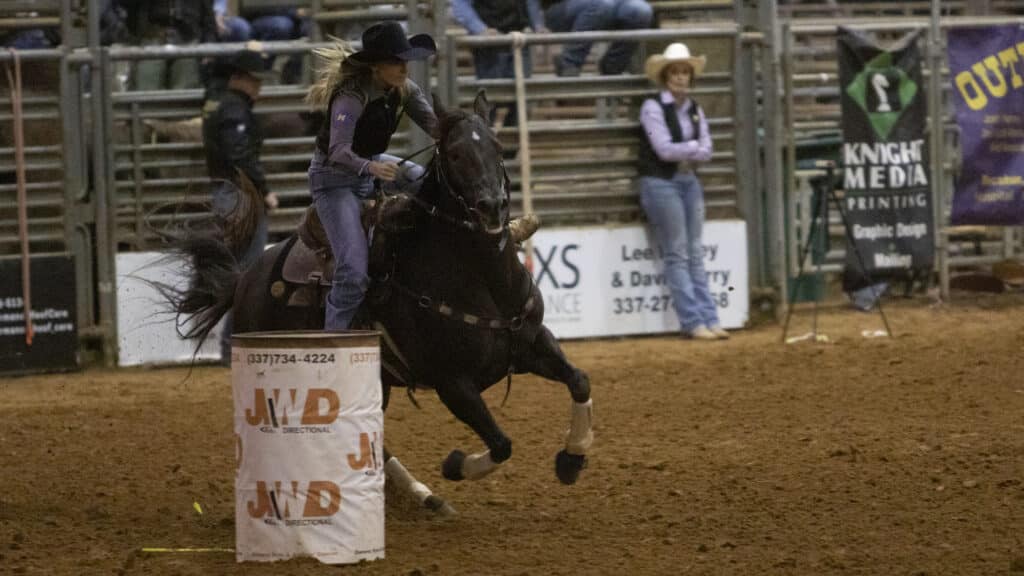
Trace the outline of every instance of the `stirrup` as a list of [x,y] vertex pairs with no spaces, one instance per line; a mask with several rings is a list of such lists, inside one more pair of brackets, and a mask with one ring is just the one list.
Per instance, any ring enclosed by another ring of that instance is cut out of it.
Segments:
[[520,243],[531,237],[538,229],[540,225],[540,219],[536,214],[530,213],[518,218],[513,219],[509,223],[510,236],[515,243]]

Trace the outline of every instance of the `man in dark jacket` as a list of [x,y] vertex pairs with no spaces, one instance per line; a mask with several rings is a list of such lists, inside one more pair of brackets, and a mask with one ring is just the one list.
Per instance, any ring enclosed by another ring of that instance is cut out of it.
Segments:
[[[239,203],[236,191],[239,170],[253,184],[269,210],[277,207],[278,197],[267,189],[266,177],[259,159],[263,140],[259,124],[253,112],[253,105],[260,92],[261,80],[257,74],[263,71],[263,56],[259,51],[248,49],[234,54],[216,63],[213,70],[216,77],[207,93],[203,109],[203,137],[209,175],[212,180],[222,182],[223,186],[215,187],[214,210],[223,218]],[[237,255],[243,265],[248,265],[258,257],[268,239],[265,218],[261,217],[251,244]],[[263,205],[254,207],[263,213]]]
[[[213,75],[203,108],[203,138],[209,175],[212,181],[212,207],[214,214],[224,227],[227,236],[240,229],[251,232],[249,239],[229,237],[227,242],[235,251],[235,256],[243,269],[249,267],[259,258],[268,240],[268,229],[265,209],[277,208],[278,197],[268,190],[265,174],[260,163],[260,154],[263,138],[253,110],[253,105],[259,94],[262,82],[258,74],[264,70],[263,55],[255,45],[216,62],[213,68]],[[231,317],[229,313],[221,338],[222,362],[230,362]],[[252,183],[263,202],[252,203],[241,189],[240,174]]]

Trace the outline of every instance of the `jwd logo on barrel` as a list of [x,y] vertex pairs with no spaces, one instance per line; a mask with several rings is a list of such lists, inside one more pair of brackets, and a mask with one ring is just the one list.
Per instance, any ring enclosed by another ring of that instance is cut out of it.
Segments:
[[270,483],[258,480],[256,488],[256,501],[247,501],[247,512],[251,518],[262,519],[264,523],[271,525],[299,526],[322,525],[332,525],[331,517],[339,511],[341,502],[341,492],[338,485],[329,481],[311,481],[307,483],[296,481],[277,481]]
[[[294,388],[284,390],[275,388],[271,389],[255,388],[252,406],[245,409],[245,419],[250,426],[259,426],[260,432],[275,433],[279,430],[284,434],[307,433],[332,433],[331,426],[337,418],[340,405],[340,400],[335,390],[324,388],[298,389]],[[298,405],[302,407],[298,423],[291,421],[289,415],[296,415]]]
[[383,463],[377,453],[377,446],[380,445],[381,433],[375,431],[371,434],[364,432],[360,434],[360,439],[359,454],[349,453],[347,456],[347,461],[350,468],[355,471],[364,471],[364,475],[371,476],[376,475],[378,471],[382,468]]

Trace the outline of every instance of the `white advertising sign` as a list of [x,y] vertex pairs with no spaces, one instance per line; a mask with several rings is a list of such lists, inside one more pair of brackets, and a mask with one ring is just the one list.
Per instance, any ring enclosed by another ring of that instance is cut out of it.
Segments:
[[[533,236],[533,276],[544,297],[546,324],[558,338],[573,338],[677,332],[680,328],[663,271],[663,264],[658,247],[644,225],[615,227],[594,227],[542,229]],[[716,304],[722,326],[726,328],[742,328],[748,320],[749,296],[745,222],[739,220],[707,221],[704,227],[704,264],[712,297]]]
[[[154,281],[173,286],[185,287],[189,279],[185,276],[185,266],[182,262],[169,260],[166,253],[156,252],[123,252],[116,255],[117,298],[118,362],[120,366],[134,366],[148,364],[191,363],[197,342],[182,340],[176,330],[176,319],[166,299],[149,283]],[[220,358],[219,341],[223,320],[204,342],[196,355],[196,360],[216,360]]]

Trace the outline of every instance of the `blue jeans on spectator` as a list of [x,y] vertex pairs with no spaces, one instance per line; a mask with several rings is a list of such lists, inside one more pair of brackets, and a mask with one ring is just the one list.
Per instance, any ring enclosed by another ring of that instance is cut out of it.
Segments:
[[53,44],[43,29],[29,29],[20,31],[14,34],[6,40],[5,46],[21,50],[45,49],[53,47]]
[[[514,55],[511,49],[503,47],[489,47],[474,49],[473,56],[477,79],[491,79],[514,78]],[[494,119],[493,115],[499,107],[507,107],[508,111],[505,118],[504,126],[517,126],[517,113],[515,103],[512,104],[498,104],[492,110],[491,123]],[[523,60],[524,76],[529,77],[532,70],[532,62],[528,48],[524,47],[522,51]]]
[[720,325],[715,304],[711,297],[703,262],[702,230],[705,213],[702,185],[695,174],[677,174],[670,180],[654,177],[644,177],[640,178],[641,204],[662,254],[665,278],[672,294],[674,307],[683,331],[690,332],[699,326],[714,327]]
[[[318,150],[311,163],[309,173],[310,190],[317,212],[330,243],[334,258],[334,272],[331,290],[327,297],[324,329],[334,331],[348,329],[357,310],[362,302],[369,284],[368,269],[368,241],[361,224],[361,200],[369,198],[373,195],[373,180],[371,175],[360,175],[327,166],[323,156]],[[394,185],[408,188],[419,183],[418,177],[425,171],[421,166],[406,161],[399,181]],[[381,161],[399,161],[399,158],[384,154],[374,159]]]
[[252,27],[246,19],[236,16],[226,16],[224,22],[228,32],[218,38],[223,42],[246,42],[252,38]]
[[[547,8],[544,21],[553,32],[642,29],[650,27],[653,20],[653,8],[644,0],[563,0]],[[637,46],[636,42],[613,42],[598,65],[602,74],[619,74],[627,70]],[[592,42],[565,43],[561,56],[563,63],[579,68],[583,66],[592,46]]]
[[[258,221],[249,244],[243,248],[236,250],[235,258],[242,270],[248,269],[257,261],[263,252],[268,241],[268,225],[265,210]],[[212,210],[217,217],[222,218],[229,217],[237,206],[239,190],[233,183],[223,182],[213,186],[211,204]],[[230,366],[231,349],[232,325],[233,318],[230,309],[225,316],[223,329],[220,337],[221,357],[221,362]],[[259,209],[264,210],[262,205]]]
[[[270,14],[256,17],[252,19],[252,39],[267,41],[287,41],[310,36],[311,30],[311,19],[294,17],[287,14]],[[301,80],[303,54],[294,54],[289,56],[282,70],[281,78],[282,84],[294,84]],[[274,56],[270,55],[266,60],[266,68],[269,69],[273,66]]]

